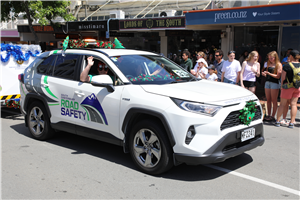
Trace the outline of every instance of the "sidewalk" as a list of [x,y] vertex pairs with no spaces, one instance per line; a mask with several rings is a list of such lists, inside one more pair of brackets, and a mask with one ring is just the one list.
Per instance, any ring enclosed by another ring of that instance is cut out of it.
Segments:
[[[261,104],[263,104],[265,103],[266,106],[267,100],[266,102],[265,94],[263,86],[258,84],[258,85],[256,89],[256,93],[255,93],[258,98],[259,99]],[[300,126],[300,102],[298,101],[297,107],[298,109],[296,117],[295,129],[296,127],[299,128]],[[287,114],[287,119],[290,120],[290,108]],[[266,124],[270,125],[274,123],[275,122],[268,122],[264,121],[264,124]],[[278,98],[278,108],[280,104],[280,98]]]

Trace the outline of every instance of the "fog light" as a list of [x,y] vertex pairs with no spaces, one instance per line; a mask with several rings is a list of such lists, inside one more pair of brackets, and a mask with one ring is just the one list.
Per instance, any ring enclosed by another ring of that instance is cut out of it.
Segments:
[[194,126],[190,126],[186,134],[185,142],[186,144],[190,144],[190,143],[194,137],[195,135],[195,131]]

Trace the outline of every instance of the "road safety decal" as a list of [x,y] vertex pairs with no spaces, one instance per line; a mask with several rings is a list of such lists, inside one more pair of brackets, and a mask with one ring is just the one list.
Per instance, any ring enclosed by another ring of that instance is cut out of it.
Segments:
[[[61,115],[66,116],[77,118],[83,120],[85,120],[108,125],[107,119],[104,112],[102,107],[95,94],[92,94],[84,99],[81,103],[77,102],[74,98],[69,98],[67,94],[62,94],[61,97]],[[81,107],[84,110],[80,110]]]
[[91,95],[85,98],[81,104],[81,106],[85,108],[89,113],[91,121],[103,124],[104,122],[107,126],[108,124],[107,119],[102,107],[95,94],[93,92]]

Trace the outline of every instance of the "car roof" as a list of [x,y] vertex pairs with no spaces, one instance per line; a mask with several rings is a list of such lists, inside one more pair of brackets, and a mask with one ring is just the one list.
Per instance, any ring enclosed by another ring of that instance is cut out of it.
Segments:
[[[95,48],[86,48],[84,49],[67,49],[66,52],[67,53],[71,51],[97,51],[107,55],[109,57],[114,56],[131,55],[159,55],[159,54],[151,52],[141,50],[127,49],[113,49]],[[54,51],[53,50],[50,54],[54,53]],[[57,52],[58,53],[61,51]]]
[[156,53],[146,51],[130,49],[93,49],[101,52],[102,52],[108,55],[109,56],[113,56],[130,55],[159,55]]

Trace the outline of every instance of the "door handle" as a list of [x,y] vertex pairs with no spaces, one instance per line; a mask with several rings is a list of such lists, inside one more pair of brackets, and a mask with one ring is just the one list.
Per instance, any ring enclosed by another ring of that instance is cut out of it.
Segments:
[[79,96],[84,96],[85,94],[79,91],[75,91],[75,94]]
[[45,88],[49,87],[49,85],[48,84],[42,83],[41,85]]

